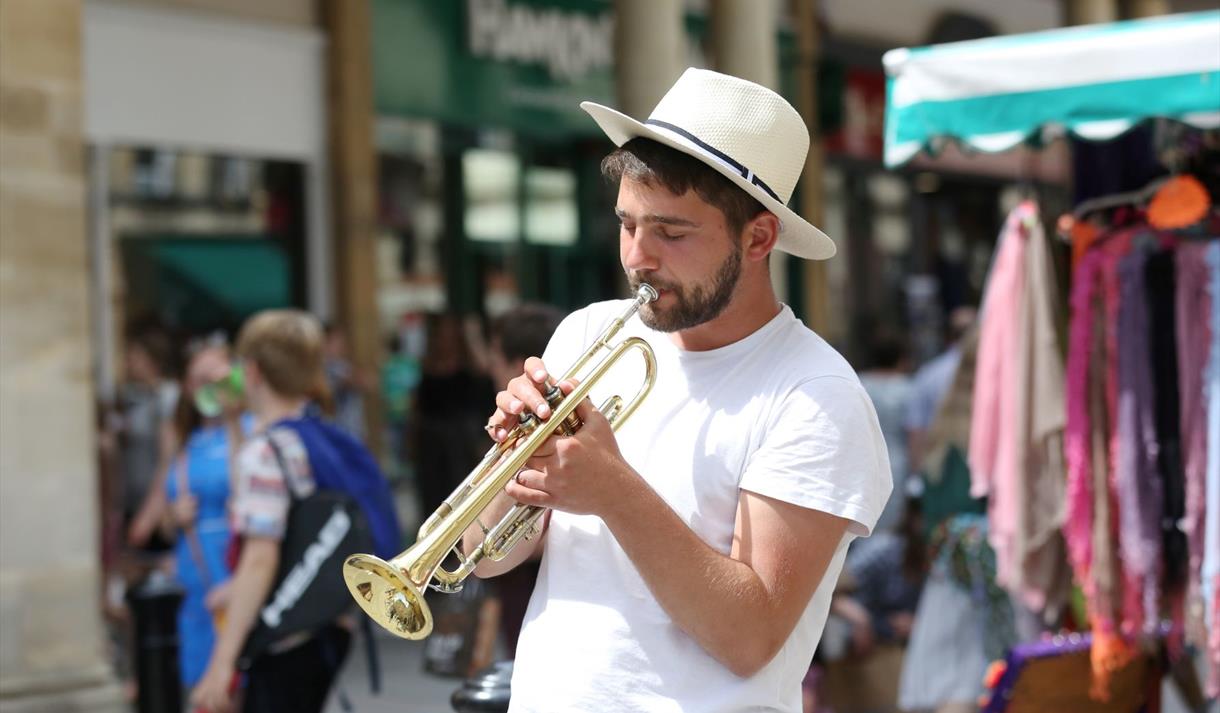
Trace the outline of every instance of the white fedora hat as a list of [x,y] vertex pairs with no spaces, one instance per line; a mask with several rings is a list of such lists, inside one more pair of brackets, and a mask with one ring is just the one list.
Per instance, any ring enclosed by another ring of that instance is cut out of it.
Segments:
[[825,260],[836,254],[835,244],[828,236],[786,206],[805,163],[809,145],[808,129],[797,111],[775,92],[752,82],[712,71],[688,68],[665,95],[644,123],[612,109],[589,101],[580,104],[618,147],[637,136],[654,140],[696,158],[715,169],[760,202],[782,221],[776,248],[800,257]]

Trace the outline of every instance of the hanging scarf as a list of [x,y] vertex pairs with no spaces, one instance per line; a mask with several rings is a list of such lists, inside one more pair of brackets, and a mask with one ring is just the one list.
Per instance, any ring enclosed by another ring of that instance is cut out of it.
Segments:
[[1178,246],[1175,252],[1176,291],[1175,302],[1182,455],[1185,479],[1185,514],[1182,525],[1187,540],[1188,560],[1186,623],[1187,641],[1202,646],[1206,645],[1203,617],[1204,607],[1200,583],[1204,553],[1204,526],[1206,494],[1207,436],[1207,413],[1205,393],[1205,373],[1209,356],[1209,347],[1213,339],[1210,322],[1211,310],[1209,288],[1210,270],[1206,260],[1207,245],[1187,242]]
[[1019,328],[1023,338],[1017,361],[1018,393],[1015,454],[1018,482],[1014,544],[1015,575],[1014,589],[1028,609],[1055,617],[1066,603],[1071,582],[1062,533],[1064,509],[1065,466],[1063,459],[1063,433],[1065,422],[1065,395],[1063,350],[1057,316],[1061,311],[1047,237],[1033,205],[1026,205],[1031,214],[1023,221],[1026,249],[1024,269],[1026,286],[1021,304]]
[[1134,650],[1117,629],[1121,574],[1115,545],[1121,511],[1116,500],[1115,463],[1117,451],[1117,431],[1111,422],[1117,400],[1116,329],[1119,301],[1117,263],[1129,247],[1130,236],[1124,233],[1110,237],[1079,258],[1073,279],[1067,367],[1065,449],[1068,471],[1064,535],[1073,569],[1085,595],[1094,636],[1091,656],[1093,673],[1092,694],[1099,699],[1108,699],[1110,675],[1131,660]]
[[1204,551],[1201,575],[1205,611],[1208,618],[1207,625],[1210,634],[1208,644],[1208,694],[1213,697],[1220,696],[1220,596],[1216,596],[1220,588],[1220,241],[1213,241],[1207,246],[1206,257],[1208,267],[1211,305],[1210,318],[1211,337],[1206,380],[1207,420],[1206,501]]
[[1148,346],[1151,355],[1155,393],[1155,415],[1158,444],[1158,464],[1164,496],[1162,514],[1162,560],[1164,565],[1163,602],[1173,623],[1167,642],[1171,656],[1177,656],[1182,652],[1185,599],[1189,554],[1186,536],[1180,525],[1185,518],[1186,496],[1181,441],[1180,402],[1176,334],[1176,274],[1173,250],[1160,250],[1149,257],[1146,274],[1150,330]]
[[1069,347],[1067,359],[1065,449],[1067,473],[1064,535],[1075,576],[1087,596],[1091,596],[1090,587],[1093,552],[1093,488],[1091,434],[1093,426],[1089,405],[1089,382],[1090,364],[1094,361],[1092,335],[1094,306],[1102,255],[1094,250],[1079,256],[1074,272],[1070,301]]
[[1145,346],[1150,338],[1144,274],[1148,257],[1153,246],[1146,241],[1137,241],[1130,254],[1118,261],[1118,273],[1121,296],[1117,326],[1118,393],[1117,414],[1118,445],[1115,476],[1120,507],[1119,551],[1126,573],[1123,603],[1124,630],[1129,634],[1153,631],[1159,622],[1162,490],[1157,464],[1158,442],[1153,410],[1154,396],[1151,362]]
[[1016,565],[1015,546],[1019,485],[1016,405],[1019,392],[1018,361],[1022,336],[1014,326],[1020,323],[1024,287],[1025,233],[1031,220],[1036,221],[1036,207],[1028,201],[1019,205],[1008,217],[1001,235],[997,254],[988,281],[980,317],[980,335],[977,355],[968,461],[972,479],[971,496],[978,498],[987,496],[990,525],[989,539],[996,555],[998,583],[1011,590],[1019,579]]

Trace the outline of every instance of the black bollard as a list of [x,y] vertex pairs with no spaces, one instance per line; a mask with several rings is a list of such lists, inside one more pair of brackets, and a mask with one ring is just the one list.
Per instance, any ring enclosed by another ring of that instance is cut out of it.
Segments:
[[176,713],[182,710],[182,696],[178,660],[177,612],[183,596],[183,590],[170,576],[155,571],[142,583],[128,593],[128,601],[133,614],[135,627],[135,661],[138,691],[137,713]]
[[462,677],[470,674],[479,624],[479,614],[487,593],[487,584],[482,580],[471,577],[466,580],[460,592],[448,596],[435,598],[430,602],[435,627],[424,643],[424,669],[429,673],[444,676]]
[[508,709],[510,700],[513,660],[497,662],[466,679],[458,690],[452,694],[451,703],[456,713],[505,713]]

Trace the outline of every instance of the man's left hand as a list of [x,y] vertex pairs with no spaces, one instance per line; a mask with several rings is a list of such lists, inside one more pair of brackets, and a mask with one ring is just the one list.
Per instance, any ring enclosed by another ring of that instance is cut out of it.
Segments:
[[[572,436],[554,435],[537,450],[516,478],[507,484],[505,492],[523,504],[542,506],[576,514],[601,514],[621,500],[624,484],[629,478],[638,477],[622,457],[612,428],[604,415],[586,398],[574,410],[584,425]],[[567,394],[574,388],[567,382],[562,382],[559,387]]]

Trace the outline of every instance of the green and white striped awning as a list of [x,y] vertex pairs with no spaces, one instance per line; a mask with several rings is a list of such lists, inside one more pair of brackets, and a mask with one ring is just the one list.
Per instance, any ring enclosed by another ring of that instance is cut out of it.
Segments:
[[1202,12],[891,51],[883,57],[888,77],[884,161],[891,166],[902,164],[923,149],[934,151],[946,140],[956,140],[980,151],[1001,151],[1042,134],[1044,129],[1067,130],[1080,137],[1094,140],[1112,138],[1151,116],[1173,118],[1205,129],[1220,126],[1220,11]]

